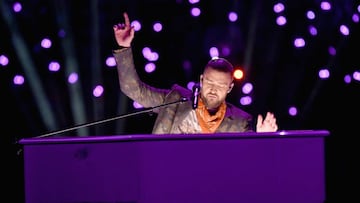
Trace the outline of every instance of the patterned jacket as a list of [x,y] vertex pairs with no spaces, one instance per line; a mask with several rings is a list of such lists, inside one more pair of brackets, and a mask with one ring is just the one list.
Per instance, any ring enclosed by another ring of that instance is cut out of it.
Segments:
[[[123,49],[114,50],[113,52],[117,65],[118,77],[121,91],[130,98],[146,108],[154,107],[165,104],[174,102],[174,104],[166,105],[161,108],[154,108],[154,112],[158,114],[154,124],[152,134],[169,134],[174,133],[172,129],[177,126],[180,125],[190,112],[193,111],[191,102],[175,102],[180,100],[183,98],[191,98],[192,94],[192,91],[179,85],[175,84],[169,89],[161,89],[150,86],[142,82],[137,73],[135,68],[133,56],[131,48],[121,48]],[[218,133],[227,132],[246,132],[253,131],[252,116],[246,112],[227,102],[227,107],[225,117],[216,132]]]

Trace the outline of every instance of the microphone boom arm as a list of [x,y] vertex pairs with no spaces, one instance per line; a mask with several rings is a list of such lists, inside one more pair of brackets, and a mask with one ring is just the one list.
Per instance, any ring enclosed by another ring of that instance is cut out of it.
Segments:
[[156,106],[144,109],[144,110],[139,111],[118,116],[110,118],[83,124],[77,125],[73,127],[61,130],[55,131],[48,133],[35,137],[36,138],[40,138],[47,137],[52,135],[61,133],[74,130],[81,128],[90,126],[107,122],[111,121],[128,117],[140,114],[153,112],[153,110],[159,108],[174,104],[181,103],[188,101],[188,98],[183,97],[180,100],[163,104]]

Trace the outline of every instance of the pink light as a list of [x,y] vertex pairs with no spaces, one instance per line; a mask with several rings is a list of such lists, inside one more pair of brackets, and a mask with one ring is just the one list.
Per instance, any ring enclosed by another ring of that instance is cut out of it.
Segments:
[[153,63],[147,63],[145,66],[145,70],[147,73],[151,73],[151,72],[155,71],[156,67],[157,66]]
[[200,16],[201,12],[201,10],[199,8],[195,7],[191,9],[191,15],[195,17],[196,17]]
[[210,56],[211,58],[214,57],[218,57],[219,56],[219,52],[218,48],[214,47],[211,47],[209,51]]
[[305,40],[302,38],[296,38],[294,41],[295,48],[296,47],[304,47],[305,45]]
[[108,57],[106,60],[106,64],[108,67],[112,67],[116,66],[116,62],[114,57]]
[[293,116],[297,115],[297,108],[295,107],[290,107],[288,111],[289,115]]
[[131,24],[131,26],[133,26],[135,31],[140,31],[142,27],[140,22],[138,21],[133,21]]
[[160,23],[155,23],[153,26],[154,31],[156,32],[160,32],[162,29],[162,24]]
[[321,69],[319,72],[319,77],[323,79],[329,78],[330,74],[329,70],[327,69]]
[[68,77],[68,82],[71,84],[73,84],[77,82],[78,80],[78,74],[76,73],[71,73]]
[[360,71],[355,71],[353,74],[353,79],[359,81],[360,81]]
[[187,84],[187,88],[190,90],[192,90],[194,85],[196,84],[196,83],[192,81]]
[[337,55],[336,54],[336,49],[332,46],[331,45],[328,49],[329,54],[333,56]]
[[353,22],[358,23],[359,21],[359,15],[357,14],[353,14],[352,18]]
[[143,57],[147,59],[149,61],[157,61],[159,57],[159,54],[158,53],[153,51],[148,47],[144,47],[142,50]]
[[21,75],[15,75],[13,81],[14,84],[17,85],[22,85],[25,81],[24,77]]
[[285,25],[287,22],[286,18],[283,16],[278,16],[276,19],[276,23],[281,26]]
[[8,56],[7,58],[5,55],[4,55],[0,55],[0,65],[5,66],[7,66],[9,62]]
[[240,104],[245,105],[243,106],[247,105],[250,105],[252,102],[252,98],[249,96],[245,96],[241,98],[240,99]]
[[348,84],[350,83],[352,79],[350,75],[345,75],[344,78],[344,82]]
[[43,48],[47,48],[46,49],[51,47],[52,43],[50,39],[46,38],[45,38],[41,41],[41,45]]
[[230,12],[228,16],[228,18],[231,22],[235,22],[238,18],[238,17],[237,13],[233,12]]
[[103,93],[104,92],[104,88],[100,85],[98,85],[94,88],[93,93],[93,95],[96,97],[100,97]]
[[49,71],[55,72],[59,71],[60,67],[60,64],[59,63],[54,61],[55,62],[50,62],[48,67]]
[[308,19],[312,20],[315,19],[315,13],[314,12],[310,10],[311,11],[307,11],[306,15]]
[[350,32],[348,27],[345,25],[341,25],[340,28],[340,32],[344,35],[346,36],[349,35]]
[[244,94],[248,94],[251,93],[252,89],[253,91],[253,85],[251,83],[247,83],[243,85],[245,86],[242,87],[242,91]]
[[280,3],[278,3],[273,6],[273,10],[275,13],[279,13],[285,10],[285,8],[284,4]]
[[191,4],[194,4],[199,3],[200,0],[189,0],[187,1]]
[[21,3],[17,2],[16,1],[13,5],[13,10],[16,12],[20,12],[22,9],[22,7]]
[[331,9],[331,4],[329,2],[325,1],[321,2],[320,6],[322,10],[325,10],[326,11]]
[[318,32],[317,33],[317,28],[315,26],[311,25],[309,27],[309,32],[312,36],[316,36]]

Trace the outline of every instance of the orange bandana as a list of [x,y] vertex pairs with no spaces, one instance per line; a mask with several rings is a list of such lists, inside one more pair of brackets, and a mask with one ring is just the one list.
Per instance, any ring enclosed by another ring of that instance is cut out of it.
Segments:
[[198,105],[198,106],[196,110],[196,114],[198,121],[203,133],[214,133],[224,118],[226,109],[226,104],[224,101],[221,105],[215,115],[210,115],[210,114],[206,108],[201,98],[199,96]]

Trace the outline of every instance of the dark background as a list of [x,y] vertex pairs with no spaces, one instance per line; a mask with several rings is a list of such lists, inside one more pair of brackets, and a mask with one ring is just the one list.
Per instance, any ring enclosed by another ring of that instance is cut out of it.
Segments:
[[[203,0],[193,5],[184,0],[152,0],[56,1],[33,0],[21,1],[23,11],[16,13],[11,9],[16,1],[1,0],[0,37],[0,56],[5,55],[10,59],[7,66],[0,65],[0,92],[3,112],[1,141],[3,154],[3,198],[23,202],[23,155],[17,141],[22,138],[33,137],[82,124],[109,118],[135,111],[132,102],[119,91],[116,68],[106,66],[105,61],[115,47],[112,25],[122,21],[122,12],[127,11],[131,20],[141,21],[142,29],[134,34],[133,51],[138,72],[142,80],[156,87],[169,88],[174,83],[186,86],[189,81],[196,81],[203,67],[210,58],[208,51],[211,46],[231,46],[232,53],[226,57],[237,67],[241,67],[245,74],[243,79],[237,82],[228,100],[254,115],[268,111],[275,112],[281,130],[306,129],[327,129],[332,134],[326,138],[326,190],[327,202],[359,202],[358,172],[358,159],[359,149],[356,142],[359,131],[360,82],[353,79],[348,85],[344,81],[344,77],[360,70],[359,50],[359,22],[352,21],[353,14],[359,15],[359,2],[354,0],[330,1],[332,8],[328,11],[321,11],[319,0],[279,1],[232,1]],[[156,115],[141,114],[123,119],[88,127],[81,132],[75,131],[62,133],[69,136],[112,135],[150,133]],[[140,53],[146,45],[160,53],[156,71],[150,74],[146,73],[143,68],[146,61]],[[247,81],[255,85],[252,94],[253,104],[241,106],[238,101],[243,95],[241,88]],[[80,79],[75,89],[66,83],[69,71],[77,71]],[[49,72],[47,66],[50,60],[58,60],[63,65],[59,72]],[[99,99],[92,96],[94,85],[103,84],[104,93]],[[51,38],[54,44],[46,51],[40,47],[40,41],[45,37]],[[293,40],[300,36],[306,40],[306,46],[298,49],[293,46]],[[18,74],[25,76],[25,83],[21,86],[14,85],[11,80]],[[281,14],[273,13],[273,5],[282,1],[286,7]],[[321,68],[327,68],[331,74],[328,79],[322,80],[317,76]],[[279,14],[287,17],[287,25],[280,27],[274,22]],[[39,97],[30,81],[36,81],[42,88],[44,97]],[[191,7],[201,7],[202,14],[196,18],[190,16]],[[152,31],[152,24],[156,21],[163,23],[163,30],[159,33]],[[226,15],[231,11],[238,12],[237,22],[229,22]],[[348,26],[350,33],[347,37],[340,34],[339,27],[343,24]],[[307,30],[311,24],[318,28],[318,36],[311,36]],[[315,20],[308,20],[305,15],[310,8],[317,14]],[[288,115],[288,107],[295,105],[299,113],[295,116]],[[336,55],[332,56],[328,51],[329,47],[336,48]],[[58,37],[61,30],[66,31],[66,38]],[[184,61],[192,65],[185,69]]]

